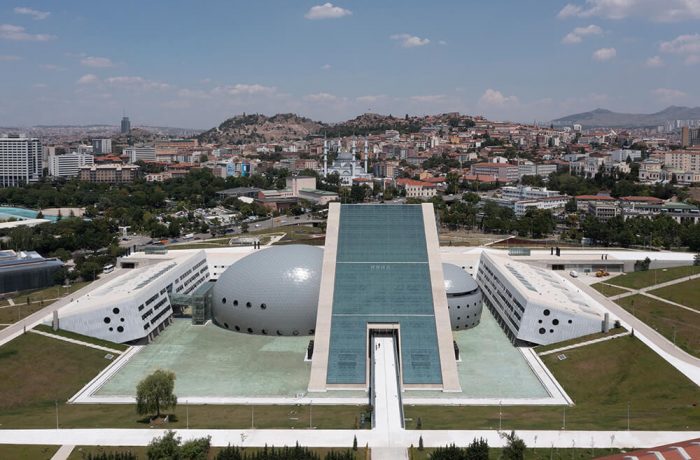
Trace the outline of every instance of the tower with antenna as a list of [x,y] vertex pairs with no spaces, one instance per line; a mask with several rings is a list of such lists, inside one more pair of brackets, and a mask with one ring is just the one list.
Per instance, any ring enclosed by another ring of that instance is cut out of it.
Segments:
[[328,142],[325,138],[324,140],[323,155],[323,162],[324,160],[323,167],[323,176],[327,178],[328,172]]
[[368,142],[367,138],[365,138],[364,149],[364,170],[365,174],[368,174]]

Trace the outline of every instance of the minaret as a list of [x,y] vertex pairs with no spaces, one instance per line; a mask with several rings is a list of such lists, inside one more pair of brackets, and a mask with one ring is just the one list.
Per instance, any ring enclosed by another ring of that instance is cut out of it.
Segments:
[[369,140],[365,139],[364,150],[364,168],[365,174],[368,174],[368,141]]
[[356,165],[356,143],[354,139],[352,142],[352,160],[351,167],[352,173],[351,177],[353,180],[356,176],[356,169],[355,171]]
[[328,162],[327,164],[328,156],[328,142],[324,138],[323,157],[324,162],[323,169],[323,173],[324,177],[327,177],[328,171]]

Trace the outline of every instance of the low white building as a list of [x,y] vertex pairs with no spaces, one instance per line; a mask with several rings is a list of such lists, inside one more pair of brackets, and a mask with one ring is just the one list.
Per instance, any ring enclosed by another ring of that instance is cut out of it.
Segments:
[[81,166],[90,166],[94,165],[94,156],[89,154],[75,152],[61,155],[50,154],[48,158],[48,172],[51,177],[62,177],[67,178],[76,177],[79,175]]
[[533,200],[522,200],[515,202],[513,208],[516,216],[520,217],[526,214],[529,209],[535,209],[548,210],[555,212],[563,209],[571,198],[567,196],[555,196],[553,197],[544,198]]
[[171,301],[173,295],[187,295],[209,280],[209,268],[204,251],[172,251],[164,254],[150,254],[136,253],[119,260],[117,269],[114,274],[106,275],[115,277],[83,296],[73,300],[59,312],[59,328],[66,330],[119,343],[133,342],[145,339],[149,341],[170,322],[173,312]]
[[526,200],[556,197],[561,196],[560,192],[555,190],[549,190],[545,187],[517,186],[505,186],[500,189],[502,197],[505,199],[514,201],[521,200]]
[[129,163],[135,163],[138,161],[156,161],[156,154],[154,146],[139,146],[137,147],[128,147],[123,150],[123,154],[129,157]]
[[513,342],[532,344],[547,344],[559,342],[603,331],[606,326],[606,318],[594,301],[569,282],[552,271],[515,261],[507,257],[495,255],[483,252],[480,259],[477,280],[487,305],[492,311],[500,324]]

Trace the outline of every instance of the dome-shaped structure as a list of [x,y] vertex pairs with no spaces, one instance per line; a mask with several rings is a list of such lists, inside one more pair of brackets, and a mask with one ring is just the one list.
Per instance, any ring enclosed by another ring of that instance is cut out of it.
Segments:
[[476,282],[467,272],[456,265],[448,263],[442,263],[444,282],[448,303],[448,307],[450,314],[451,325],[453,330],[462,330],[474,327],[479,324],[482,311],[482,294]]
[[215,323],[221,327],[245,333],[267,335],[310,335],[314,333],[322,267],[323,249],[314,246],[298,245],[274,246],[251,254],[236,262],[221,274],[213,289],[212,314]]

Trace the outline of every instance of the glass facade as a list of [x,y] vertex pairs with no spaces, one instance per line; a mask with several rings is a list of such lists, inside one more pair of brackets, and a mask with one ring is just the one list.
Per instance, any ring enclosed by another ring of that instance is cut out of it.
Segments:
[[365,384],[368,352],[367,330],[368,324],[398,324],[401,353],[401,364],[404,384],[442,384],[441,373],[422,209],[420,205],[344,205],[341,206],[327,379],[327,384]]

